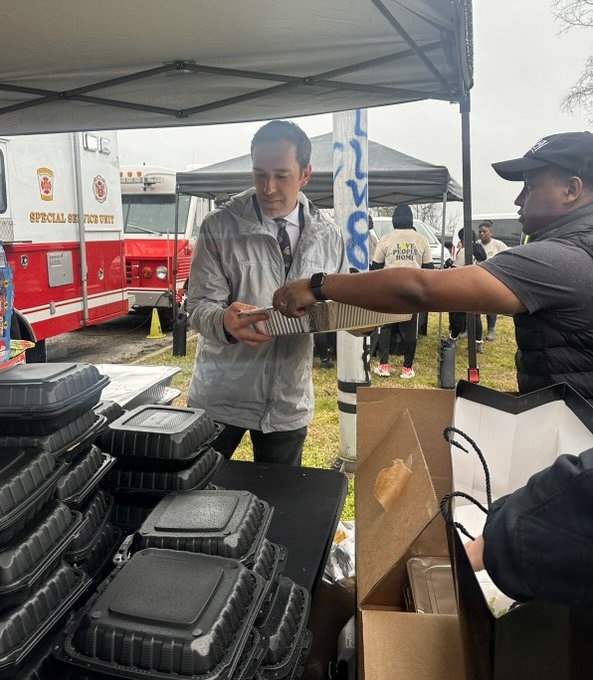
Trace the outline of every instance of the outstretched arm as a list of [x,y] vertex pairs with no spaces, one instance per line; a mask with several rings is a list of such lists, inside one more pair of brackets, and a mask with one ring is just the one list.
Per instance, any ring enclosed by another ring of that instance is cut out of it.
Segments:
[[[397,313],[413,313],[421,311],[449,311],[510,314],[526,311],[525,306],[509,288],[482,267],[471,265],[456,269],[434,270],[403,268],[391,268],[363,273],[326,275],[322,290],[323,294],[333,300],[380,312]],[[316,301],[309,288],[309,279],[303,279],[289,283],[275,292],[273,305],[286,316],[301,316],[307,307]]]

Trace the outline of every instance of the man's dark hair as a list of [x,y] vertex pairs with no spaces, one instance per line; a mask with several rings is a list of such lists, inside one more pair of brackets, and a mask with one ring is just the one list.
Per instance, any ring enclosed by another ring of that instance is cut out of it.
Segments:
[[480,227],[484,226],[490,229],[491,230],[493,230],[493,221],[489,219],[488,219],[481,221],[478,226],[478,228],[482,228]]
[[372,229],[374,228],[374,224],[372,215],[370,214],[368,214],[368,229]]
[[394,229],[413,228],[413,216],[412,209],[407,205],[398,205],[395,209],[392,216],[392,224]]
[[291,121],[279,120],[274,120],[267,123],[256,132],[251,143],[251,157],[253,157],[254,148],[260,144],[269,143],[276,143],[282,141],[287,141],[295,145],[296,149],[297,160],[301,171],[309,165],[311,157],[311,141],[303,130],[297,125]]
[[[547,168],[550,170],[559,178],[566,181],[571,177],[575,176],[575,173],[559,166],[550,164]],[[577,174],[577,176],[581,179],[585,188],[589,192],[593,192],[593,171],[588,171]]]

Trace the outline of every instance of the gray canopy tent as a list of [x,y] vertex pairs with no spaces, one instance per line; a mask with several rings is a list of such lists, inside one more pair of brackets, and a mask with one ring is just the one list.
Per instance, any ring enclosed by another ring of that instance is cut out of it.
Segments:
[[[376,206],[394,205],[402,203],[429,203],[441,201],[446,193],[447,200],[462,201],[462,190],[459,184],[451,178],[447,167],[433,165],[369,140],[368,145],[368,179],[369,205]],[[177,173],[177,184],[179,193],[194,195],[211,199],[222,193],[236,193],[252,186],[252,167],[250,155],[249,154],[188,172]],[[306,188],[306,193],[316,206],[323,208],[333,207],[333,133],[328,133],[312,138],[312,160],[313,174]]]
[[64,0],[45,2],[41,0],[0,0],[0,42],[3,51],[0,66],[0,134],[194,125],[271,119],[385,105],[431,98],[460,103],[466,97],[472,84],[471,0],[244,0],[103,0],[99,3]]

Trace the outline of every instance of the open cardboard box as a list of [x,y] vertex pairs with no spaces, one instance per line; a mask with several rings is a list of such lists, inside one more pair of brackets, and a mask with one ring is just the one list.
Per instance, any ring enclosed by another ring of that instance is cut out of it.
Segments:
[[[451,489],[451,461],[449,447],[443,437],[443,429],[453,422],[454,393],[444,390],[360,388],[357,394],[356,548],[358,617],[360,626],[358,647],[359,677],[368,680],[460,680],[465,679],[458,620],[456,615],[422,614],[405,611],[403,591],[407,578],[406,561],[413,556],[449,556],[444,522],[439,515],[439,499]],[[385,511],[374,496],[375,481],[380,470],[390,467],[395,458],[402,458],[412,470],[412,476],[396,501]]]

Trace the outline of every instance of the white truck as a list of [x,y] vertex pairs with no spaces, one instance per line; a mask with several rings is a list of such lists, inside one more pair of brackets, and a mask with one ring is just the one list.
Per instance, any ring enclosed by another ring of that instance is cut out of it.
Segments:
[[87,132],[82,133],[7,137],[0,137],[0,239],[13,274],[14,304],[11,327],[12,336],[34,341],[37,345],[27,353],[27,362],[46,360],[45,339],[127,314],[131,304],[125,279],[124,246],[116,132]]

